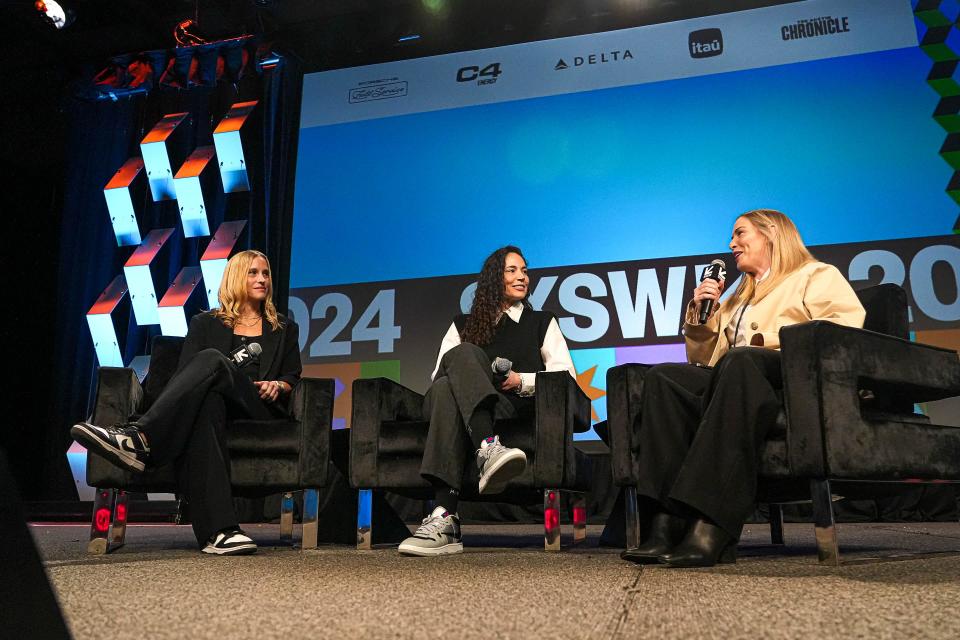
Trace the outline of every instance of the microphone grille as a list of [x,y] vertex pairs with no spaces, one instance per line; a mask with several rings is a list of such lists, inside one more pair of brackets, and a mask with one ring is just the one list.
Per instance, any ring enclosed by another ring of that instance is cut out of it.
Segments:
[[512,363],[510,360],[500,357],[496,357],[492,364],[493,371],[497,374],[502,375],[508,373],[512,367]]
[[714,259],[711,263],[711,265],[718,265],[725,268],[726,264],[724,260],[717,258],[719,259]]
[[254,356],[258,356],[262,353],[262,349],[259,343],[253,342],[248,345],[247,349],[250,354]]

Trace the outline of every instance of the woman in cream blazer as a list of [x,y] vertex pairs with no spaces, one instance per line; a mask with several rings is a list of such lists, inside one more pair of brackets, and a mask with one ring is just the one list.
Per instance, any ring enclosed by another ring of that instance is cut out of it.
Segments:
[[[638,488],[641,513],[652,514],[645,538],[638,548],[626,550],[621,557],[636,563],[660,562],[676,566],[704,566],[735,561],[736,545],[743,522],[754,505],[758,462],[765,437],[781,406],[777,392],[781,389],[779,330],[785,326],[813,320],[826,320],[849,326],[862,326],[865,312],[853,290],[836,267],[816,261],[804,245],[792,220],[778,211],[760,209],[742,214],[735,222],[729,247],[743,276],[737,290],[716,308],[725,283],[708,279],[699,284],[686,310],[684,329],[689,364],[662,364],[649,369],[644,378],[642,410],[634,438],[640,473]],[[711,314],[703,325],[699,321],[701,305],[709,300],[715,303]]]

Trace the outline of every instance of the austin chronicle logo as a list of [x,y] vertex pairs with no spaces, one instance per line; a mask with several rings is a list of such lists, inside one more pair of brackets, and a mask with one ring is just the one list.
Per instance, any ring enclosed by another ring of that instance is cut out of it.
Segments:
[[717,56],[723,54],[723,38],[721,30],[717,28],[710,28],[691,32],[688,38],[689,50],[691,57],[696,59]]

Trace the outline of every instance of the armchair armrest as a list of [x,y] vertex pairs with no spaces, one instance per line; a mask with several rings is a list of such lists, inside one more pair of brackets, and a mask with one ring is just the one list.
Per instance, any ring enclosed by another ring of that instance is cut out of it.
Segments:
[[911,404],[960,395],[960,361],[956,352],[860,329],[842,326],[826,321],[815,321],[782,328],[780,333],[785,401],[788,425],[787,440],[788,461],[792,472],[824,477],[828,472],[829,442],[831,433],[842,434],[853,424],[861,424],[859,389],[865,388],[899,403]]
[[327,473],[330,456],[330,434],[333,415],[334,393],[334,380],[326,378],[302,378],[292,392],[290,402],[291,414],[300,427],[300,450],[299,465],[300,485],[306,487],[318,487],[326,485]]
[[629,363],[610,368],[607,373],[607,418],[611,455],[611,463],[614,485],[619,486],[634,486],[638,480],[634,462],[633,431],[642,409],[642,399],[645,373],[653,365]]
[[138,410],[143,398],[143,390],[134,370],[129,368],[111,367],[99,367],[94,409],[92,417],[92,423],[105,426],[127,421]]
[[379,442],[379,433],[382,422],[404,420],[423,420],[422,411],[423,396],[388,378],[355,379],[352,389],[352,409],[350,443],[350,481],[352,486],[356,488],[375,486],[377,482],[377,458]]
[[565,447],[572,446],[573,434],[589,430],[591,414],[590,400],[567,371],[552,372],[538,372],[536,376],[536,437],[535,476],[540,479],[548,486],[560,486],[565,476],[573,473],[574,456],[566,456]]

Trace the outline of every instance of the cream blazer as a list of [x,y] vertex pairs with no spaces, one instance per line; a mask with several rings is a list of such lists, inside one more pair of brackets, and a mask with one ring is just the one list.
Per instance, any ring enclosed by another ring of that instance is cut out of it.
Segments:
[[[850,285],[836,267],[820,262],[810,262],[791,274],[762,297],[756,298],[741,320],[739,329],[746,338],[747,344],[780,350],[779,331],[782,327],[813,320],[827,320],[841,325],[862,327],[865,317],[864,309]],[[684,326],[684,331],[688,361],[713,366],[730,348],[725,330],[737,308],[733,307],[729,300],[722,304],[705,325],[698,324],[699,304],[691,300],[687,307]]]

